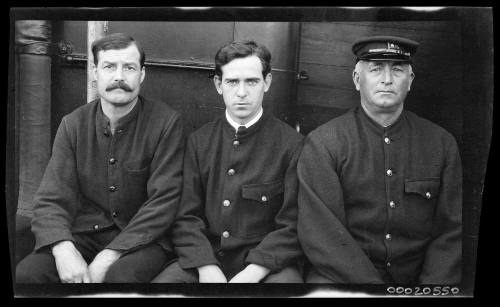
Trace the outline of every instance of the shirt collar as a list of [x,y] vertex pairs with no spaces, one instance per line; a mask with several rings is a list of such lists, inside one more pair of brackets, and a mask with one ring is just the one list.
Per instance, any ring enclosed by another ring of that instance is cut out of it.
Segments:
[[[255,117],[250,121],[244,125],[247,129],[248,128],[253,125],[262,117],[263,113],[263,108],[261,107],[259,111]],[[225,115],[227,120],[230,125],[236,130],[238,130],[238,127],[242,125],[234,121],[230,116],[226,108]]]

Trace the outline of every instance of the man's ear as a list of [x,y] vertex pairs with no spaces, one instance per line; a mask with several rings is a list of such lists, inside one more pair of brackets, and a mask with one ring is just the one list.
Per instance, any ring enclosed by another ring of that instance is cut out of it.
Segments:
[[222,94],[221,83],[222,82],[221,78],[217,75],[216,74],[213,78],[214,84],[218,93],[221,95]]
[[411,71],[410,76],[410,78],[408,86],[408,91],[410,91],[412,83],[415,77],[415,73],[414,75],[413,71]]
[[146,73],[144,65],[141,70],[141,75],[140,82],[142,85],[143,80],[144,81]]
[[272,74],[270,73],[268,73],[265,78],[264,80],[265,86],[265,91],[266,93],[269,89],[271,85],[272,79]]
[[359,81],[360,77],[358,72],[355,70],[353,70],[352,77],[356,90],[359,91],[360,89],[360,85]]

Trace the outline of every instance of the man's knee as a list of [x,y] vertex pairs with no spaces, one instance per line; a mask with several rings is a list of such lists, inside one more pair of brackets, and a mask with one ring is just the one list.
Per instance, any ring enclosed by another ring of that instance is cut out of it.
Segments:
[[161,270],[167,261],[174,257],[170,254],[166,253],[158,244],[152,244],[141,249],[125,255],[110,266],[105,276],[104,281],[106,283],[149,283]]
[[58,283],[60,282],[54,260],[52,255],[47,253],[32,253],[27,256],[18,263],[16,267],[16,283]]
[[303,283],[303,280],[301,271],[294,266],[289,266],[278,272],[267,276],[263,282],[266,283]]
[[305,283],[333,283],[333,281],[324,276],[318,272],[315,268],[311,268],[307,275]]
[[145,263],[122,261],[118,261],[111,265],[106,273],[103,283],[149,283],[152,278],[161,270],[161,263],[151,263],[145,262]]
[[187,270],[181,268],[177,261],[169,265],[156,276],[152,281],[152,283],[199,283],[198,275],[195,269],[191,269]]

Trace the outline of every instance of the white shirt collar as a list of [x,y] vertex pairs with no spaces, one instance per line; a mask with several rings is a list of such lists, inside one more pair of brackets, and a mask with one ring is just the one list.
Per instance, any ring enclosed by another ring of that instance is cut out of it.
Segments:
[[[254,124],[260,119],[263,114],[263,108],[261,107],[259,111],[255,117],[250,121],[244,125],[247,129],[248,128]],[[230,116],[227,110],[228,109],[226,109],[225,113],[227,121],[229,122],[231,126],[235,128],[236,131],[240,125],[241,127],[242,125],[234,121]]]

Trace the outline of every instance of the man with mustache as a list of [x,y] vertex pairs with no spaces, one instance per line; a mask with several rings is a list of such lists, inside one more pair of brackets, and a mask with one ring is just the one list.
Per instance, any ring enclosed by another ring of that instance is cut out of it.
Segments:
[[206,124],[188,138],[184,166],[183,193],[172,235],[178,260],[167,267],[153,282],[196,283],[255,283],[259,282],[276,283],[302,283],[300,263],[303,257],[296,233],[297,203],[296,195],[297,191],[296,164],[301,147],[302,136],[289,126],[273,116],[270,110],[262,107],[263,99],[271,84],[271,55],[265,46],[259,45],[252,41],[230,43],[220,48],[215,57],[216,64],[214,81],[217,92],[222,95],[227,110],[222,118]]
[[173,221],[180,197],[182,185],[182,160],[184,149],[184,138],[179,114],[164,103],[149,100],[139,95],[140,86],[145,77],[145,54],[140,44],[127,34],[115,33],[98,40],[91,45],[94,58],[94,74],[100,98],[77,109],[63,118],[55,137],[52,155],[35,198],[34,216],[31,223],[36,242],[34,251],[19,263],[16,270],[17,283],[52,283],[149,282],[173,256],[171,244],[164,234]]
[[412,58],[419,44],[409,39],[390,36],[376,36],[360,39],[353,44],[352,50],[356,57],[356,65],[351,78],[360,94],[361,105],[319,127],[307,136],[298,164],[299,195],[298,236],[312,267],[305,282],[373,284],[378,283],[452,285],[461,281],[462,225],[462,170],[458,146],[453,136],[442,128],[402,108],[415,76],[412,66]]

